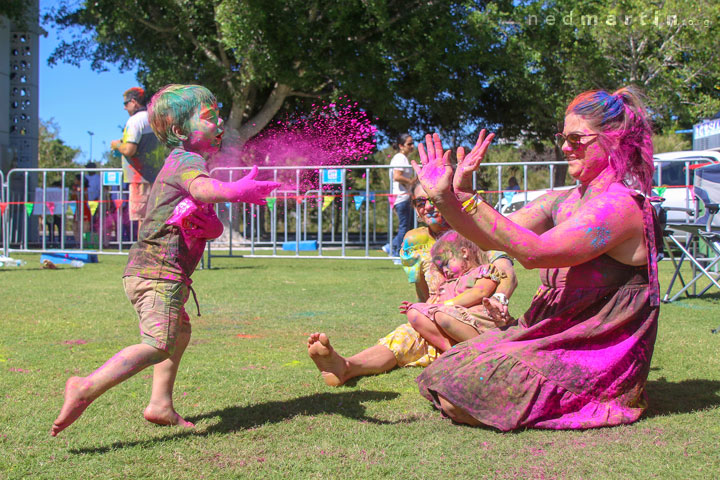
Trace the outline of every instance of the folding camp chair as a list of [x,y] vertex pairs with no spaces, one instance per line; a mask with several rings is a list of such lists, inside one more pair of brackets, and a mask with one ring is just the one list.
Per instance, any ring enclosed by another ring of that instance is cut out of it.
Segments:
[[[683,294],[689,297],[701,296],[714,286],[720,289],[718,266],[720,262],[720,227],[713,224],[720,200],[720,164],[713,164],[694,169],[693,192],[695,202],[694,221],[689,223],[667,223],[663,240],[666,252],[674,264],[675,270],[662,301],[667,303],[673,301]],[[692,279],[686,283],[682,275],[681,269],[686,259],[691,263]],[[704,278],[710,283],[698,292],[698,281]],[[677,279],[683,287],[671,297],[671,293]],[[681,253],[678,260],[673,252],[676,247]]]

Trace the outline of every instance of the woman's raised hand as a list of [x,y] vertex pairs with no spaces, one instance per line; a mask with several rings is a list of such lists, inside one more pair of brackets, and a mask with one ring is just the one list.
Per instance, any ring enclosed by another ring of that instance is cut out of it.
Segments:
[[421,142],[418,147],[421,164],[419,165],[413,160],[412,165],[424,190],[431,198],[435,198],[441,194],[451,190],[452,186],[452,176],[453,170],[449,161],[450,151],[443,152],[442,143],[438,134],[435,132],[432,136],[428,134],[425,138],[425,142],[427,153]]
[[486,153],[489,146],[496,134],[492,133],[486,136],[486,130],[482,128],[477,141],[470,153],[466,155],[463,147],[457,148],[457,167],[453,179],[453,187],[456,194],[467,193],[472,195],[474,192],[472,186],[472,173],[477,170]]

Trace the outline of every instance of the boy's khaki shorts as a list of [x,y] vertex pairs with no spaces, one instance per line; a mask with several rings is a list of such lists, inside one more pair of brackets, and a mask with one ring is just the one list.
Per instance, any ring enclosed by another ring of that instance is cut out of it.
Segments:
[[123,277],[123,282],[126,294],[138,314],[141,337],[142,342],[172,355],[176,345],[177,338],[180,333],[191,333],[191,326],[189,317],[184,307],[189,295],[189,287],[181,282],[149,279],[133,276]]
[[152,185],[148,183],[129,183],[129,219],[132,221],[142,221],[146,213],[150,190]]

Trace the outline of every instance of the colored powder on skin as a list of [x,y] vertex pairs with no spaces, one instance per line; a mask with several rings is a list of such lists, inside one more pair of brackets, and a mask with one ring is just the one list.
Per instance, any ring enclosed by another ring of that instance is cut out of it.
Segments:
[[595,228],[589,227],[585,233],[591,236],[591,244],[595,249],[599,249],[603,248],[607,245],[610,238],[610,231],[606,227],[600,226]]
[[[221,150],[209,160],[209,167],[247,167],[252,165],[265,166],[341,166],[361,163],[376,150],[375,134],[377,130],[366,113],[358,108],[358,102],[353,102],[346,97],[341,97],[337,102],[313,104],[309,112],[295,112],[272,124],[244,144],[238,138],[236,133],[226,129]],[[261,170],[257,180],[276,180],[294,189],[297,183],[296,170],[277,170],[277,178],[270,172]],[[318,170],[305,170],[300,173],[300,192],[318,187]],[[233,179],[237,181],[243,174],[233,173]]]

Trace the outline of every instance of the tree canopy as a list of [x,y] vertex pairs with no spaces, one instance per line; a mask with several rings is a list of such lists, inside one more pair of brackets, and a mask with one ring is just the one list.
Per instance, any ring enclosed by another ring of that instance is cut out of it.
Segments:
[[372,1],[242,0],[93,0],[74,8],[65,4],[49,16],[61,27],[82,27],[73,40],[60,45],[49,60],[77,63],[89,58],[94,69],[102,70],[107,62],[117,63],[122,68],[138,67],[139,79],[150,91],[169,83],[198,83],[208,86],[222,102],[222,113],[245,141],[256,134],[279,112],[321,98],[332,99],[346,94],[357,100],[383,131],[392,134],[414,128],[437,127],[459,129],[461,125],[481,116],[478,99],[491,58],[488,34],[467,22],[468,12],[476,2],[383,0]]
[[388,137],[400,132],[441,130],[459,143],[485,125],[499,130],[502,136],[546,143],[560,127],[567,102],[578,93],[593,88],[611,90],[632,83],[644,89],[658,130],[689,125],[720,110],[720,65],[716,40],[720,33],[720,4],[712,0],[620,0],[610,3],[598,0],[457,1],[355,0],[338,1],[296,0],[92,0],[73,7],[66,3],[48,17],[62,27],[81,27],[73,41],[61,44],[49,60],[77,63],[89,58],[94,68],[100,70],[109,62],[124,68],[137,67],[140,82],[151,91],[169,83],[199,83],[210,87],[222,103],[222,112],[243,142],[253,137],[281,112],[301,109],[320,98],[331,101],[347,94],[356,100]]

